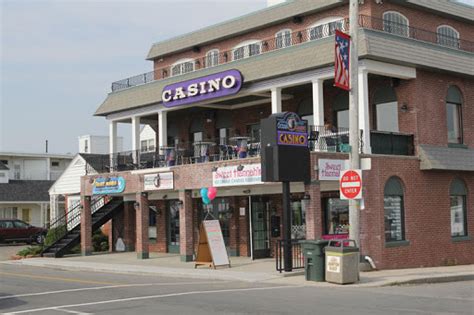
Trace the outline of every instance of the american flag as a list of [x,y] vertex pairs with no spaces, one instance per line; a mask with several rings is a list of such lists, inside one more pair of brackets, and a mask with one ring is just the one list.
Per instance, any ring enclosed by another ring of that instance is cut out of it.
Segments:
[[349,69],[349,62],[350,40],[350,36],[336,29],[335,38],[335,86],[336,86],[345,90],[350,90]]

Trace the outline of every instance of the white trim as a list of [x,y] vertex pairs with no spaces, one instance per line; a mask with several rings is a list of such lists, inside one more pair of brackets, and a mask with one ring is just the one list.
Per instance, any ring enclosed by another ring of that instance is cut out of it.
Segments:
[[[192,72],[194,72],[196,67],[196,63],[195,59],[189,58],[182,58],[184,59],[180,59],[174,63],[170,66],[170,74],[169,72],[170,77],[178,76],[184,74]],[[180,69],[180,73],[178,74],[173,75],[173,68],[175,68],[177,66],[182,66],[187,63],[192,63],[193,67],[193,69],[194,70],[185,72],[181,71],[184,69]]]
[[[401,13],[397,11],[390,10],[384,12],[382,18],[383,21],[382,22],[383,31],[391,34],[405,37],[409,38],[410,37],[409,20],[406,16]],[[402,35],[398,33],[394,32],[390,32],[385,29],[385,24],[386,22],[390,22],[400,24],[400,27],[404,26],[403,24],[391,21],[391,20],[385,18],[386,14],[387,16],[389,14],[397,14],[402,17],[406,20],[406,35]]]
[[[250,57],[249,45],[258,44],[259,46],[259,54],[262,54],[262,42],[261,40],[251,39],[252,40],[248,40],[241,42],[232,49],[232,53],[231,60],[234,61],[244,59]],[[238,59],[235,59],[234,56],[235,51],[240,48],[244,48],[243,55],[243,57]]]
[[[331,36],[333,34],[329,34],[329,23],[331,23],[341,21],[344,28],[344,18],[340,16],[331,16],[322,19],[318,21],[312,25],[307,29],[307,34],[308,40],[315,40]],[[318,38],[311,39],[311,31],[317,27],[324,25],[323,29],[323,33],[326,33],[327,35],[322,34],[324,35],[322,37]]]
[[[205,68],[208,68],[216,66],[220,64],[220,52],[218,48],[216,48],[208,50],[205,56],[206,64],[205,63]],[[216,53],[217,51],[217,64],[215,64],[209,65],[208,61],[211,54]]]
[[[449,25],[443,24],[444,25],[439,25],[436,29],[437,39],[436,39],[438,44],[441,45],[445,47],[449,47],[457,49],[459,49],[460,45],[460,33],[453,27]],[[455,37],[451,38],[440,33],[440,32],[441,27],[442,28],[450,29],[455,35]],[[456,45],[449,45],[440,42],[440,35],[444,36],[446,41],[451,41],[455,42]]]
[[[275,49],[279,49],[289,47],[293,45],[292,40],[292,30],[288,28],[284,29],[283,29],[275,33]],[[279,35],[280,33],[282,36],[282,45],[281,47],[277,47],[277,39]],[[290,44],[288,45],[285,44],[286,40],[286,33],[289,32],[289,34]]]

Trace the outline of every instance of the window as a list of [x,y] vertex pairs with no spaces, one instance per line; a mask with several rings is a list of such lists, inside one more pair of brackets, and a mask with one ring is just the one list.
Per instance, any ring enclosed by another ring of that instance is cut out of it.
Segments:
[[172,65],[171,72],[171,76],[174,76],[188,73],[194,71],[195,63],[196,62],[192,59],[184,59],[186,60],[181,60]]
[[399,132],[398,115],[398,105],[396,95],[394,89],[390,86],[386,86],[380,88],[376,91],[374,96],[375,110],[375,114],[376,130],[380,131],[395,132]]
[[84,142],[84,153],[88,153],[89,148],[88,147],[88,141],[87,138]]
[[213,67],[218,65],[219,63],[219,50],[217,49],[212,49],[214,50],[210,50],[206,55],[206,67]]
[[324,234],[328,235],[343,234],[349,234],[349,204],[348,200],[342,200],[338,198],[334,197],[334,198],[324,198]]
[[257,40],[250,40],[252,41],[248,41],[241,43],[234,48],[233,53],[233,60],[237,60],[241,59],[260,54],[261,52],[261,42]]
[[51,164],[52,167],[59,167],[60,164],[59,161],[52,161]]
[[460,45],[459,34],[455,29],[451,27],[446,25],[442,25],[437,28],[437,40],[438,44],[449,47],[458,49]]
[[28,224],[25,223],[21,221],[14,221],[14,224],[16,228],[19,228],[24,229],[28,228]]
[[335,34],[336,29],[343,31],[345,31],[344,19],[340,17],[331,17],[320,20],[309,29],[309,36],[310,40],[314,40],[323,38],[328,37]]
[[467,225],[466,202],[467,190],[465,185],[463,181],[459,179],[455,179],[452,183],[450,187],[450,203],[451,225],[451,237],[467,236]]
[[383,31],[400,36],[409,37],[409,26],[408,19],[400,13],[391,11],[383,13]]
[[276,39],[275,46],[277,49],[291,46],[291,40],[292,36],[291,31],[290,29],[284,29],[286,30],[282,30],[276,33],[275,37]]
[[14,167],[14,179],[16,180],[20,180],[21,176],[21,166],[17,164],[15,164]]
[[5,208],[0,208],[0,219],[16,219],[18,216],[17,212],[17,207],[7,207]]
[[147,140],[142,140],[141,143],[141,147],[140,145],[141,149],[141,152],[146,152],[147,150]]
[[385,242],[402,241],[405,239],[404,232],[404,223],[403,188],[400,180],[396,177],[392,177],[385,183],[384,194],[384,208]]
[[453,86],[448,88],[448,93],[446,101],[447,119],[447,123],[448,143],[461,144],[463,143],[462,120],[462,96],[460,91],[457,87]]
[[7,166],[8,164],[8,160],[0,160],[0,163],[2,163]]
[[155,150],[155,140],[153,139],[148,139],[146,140],[141,140],[140,145],[140,151],[143,152],[151,152]]

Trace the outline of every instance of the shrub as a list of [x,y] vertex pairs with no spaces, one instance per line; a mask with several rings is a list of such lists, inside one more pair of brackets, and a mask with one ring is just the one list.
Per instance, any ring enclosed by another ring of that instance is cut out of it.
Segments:
[[66,226],[64,225],[62,225],[57,227],[49,229],[47,234],[45,238],[44,244],[46,247],[51,245],[54,243],[66,233]]
[[97,252],[103,251],[107,251],[109,248],[108,240],[108,236],[104,235],[101,231],[100,229],[95,232],[94,233],[92,237],[93,250]]
[[25,257],[31,255],[31,256],[35,256],[40,254],[42,250],[42,247],[40,246],[30,246],[19,251],[17,254],[19,256]]

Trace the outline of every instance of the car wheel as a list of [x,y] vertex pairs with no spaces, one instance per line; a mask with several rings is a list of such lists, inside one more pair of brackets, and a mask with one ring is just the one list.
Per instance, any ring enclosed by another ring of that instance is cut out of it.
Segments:
[[45,236],[42,234],[38,234],[40,235],[37,235],[35,240],[37,244],[43,244],[45,239]]

